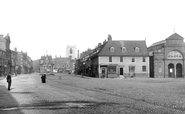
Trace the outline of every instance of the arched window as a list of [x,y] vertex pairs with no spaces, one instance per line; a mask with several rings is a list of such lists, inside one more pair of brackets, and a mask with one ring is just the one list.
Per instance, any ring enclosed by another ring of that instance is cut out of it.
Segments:
[[170,59],[183,59],[183,55],[178,51],[172,51],[168,53],[167,58]]
[[126,47],[122,47],[122,52],[125,53],[126,51]]
[[110,47],[110,51],[113,52],[115,51],[114,47]]

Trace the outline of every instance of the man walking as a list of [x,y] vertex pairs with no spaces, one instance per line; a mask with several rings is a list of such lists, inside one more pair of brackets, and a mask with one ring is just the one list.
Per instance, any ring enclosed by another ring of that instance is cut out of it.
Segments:
[[9,73],[6,78],[8,83],[8,90],[10,90],[12,80],[11,79],[11,73]]

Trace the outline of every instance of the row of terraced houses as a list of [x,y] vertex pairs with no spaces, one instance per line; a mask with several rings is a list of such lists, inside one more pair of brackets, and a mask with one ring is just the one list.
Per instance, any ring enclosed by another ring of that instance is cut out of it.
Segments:
[[75,73],[77,74],[95,77],[101,78],[124,77],[140,77],[163,78],[184,78],[185,72],[185,47],[184,38],[178,34],[175,33],[161,41],[152,44],[151,46],[147,47],[145,40],[136,40],[138,41],[130,40],[113,40],[111,36],[112,35],[108,35],[107,42],[106,39],[103,43],[99,43],[97,47],[93,49],[89,49],[80,54],[80,58],[76,61],[75,68]]
[[0,35],[0,76],[7,75],[7,73],[12,72],[10,73],[14,74],[31,73],[33,68],[32,62],[33,62],[31,58],[28,56],[26,52],[25,53],[21,51],[22,52],[18,52],[16,48],[13,50],[10,49],[10,46],[11,42],[9,34],[5,35],[7,36]]

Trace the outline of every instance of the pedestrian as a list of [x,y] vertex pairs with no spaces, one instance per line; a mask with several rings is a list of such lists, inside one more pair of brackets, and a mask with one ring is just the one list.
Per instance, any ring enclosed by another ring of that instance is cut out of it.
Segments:
[[11,86],[11,81],[12,83],[11,77],[11,73],[9,73],[6,78],[8,83],[8,90],[10,90]]
[[42,83],[46,83],[46,75],[44,73],[41,77]]

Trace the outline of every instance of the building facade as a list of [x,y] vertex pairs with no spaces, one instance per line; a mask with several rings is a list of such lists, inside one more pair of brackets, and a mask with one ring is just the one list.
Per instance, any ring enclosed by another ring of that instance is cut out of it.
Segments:
[[164,40],[157,42],[148,47],[148,51],[150,56],[150,77],[155,78],[184,78],[184,73],[185,69],[184,65],[185,63],[184,58],[185,60],[185,47],[184,38],[178,34],[176,33],[173,34]]
[[39,62],[40,63],[39,66],[40,64],[39,71],[41,74],[47,73],[48,74],[53,74],[53,72],[54,66],[53,68],[54,64],[54,60],[53,60],[51,55],[45,55],[43,56],[42,56]]
[[22,52],[17,52],[17,60],[16,73],[19,74],[28,74],[33,72],[33,62],[31,58],[31,57],[28,56],[26,52],[20,51]]
[[71,57],[57,57],[55,58],[54,59],[54,69],[59,73],[70,73],[74,70],[74,66],[75,62]]
[[82,69],[81,71],[86,73],[87,71],[91,71],[86,74],[92,75],[92,76],[101,78],[102,77],[109,78],[113,78],[122,76],[129,77],[149,77],[149,55],[147,51],[146,41],[129,41],[125,40],[113,41],[111,36],[109,34],[108,39],[108,40],[103,42],[103,44],[99,44],[96,48],[92,50],[92,52],[81,59],[81,64],[79,65]]
[[12,65],[11,70],[12,74],[15,74],[16,76],[18,67],[17,65],[18,61],[17,56],[18,58],[17,53],[17,49],[16,48],[13,50],[11,50],[11,62],[12,60],[11,64],[12,63],[11,67]]
[[11,56],[10,43],[11,43],[9,34],[8,33],[5,37],[2,35],[0,35],[0,75],[5,75],[9,72],[11,72]]

